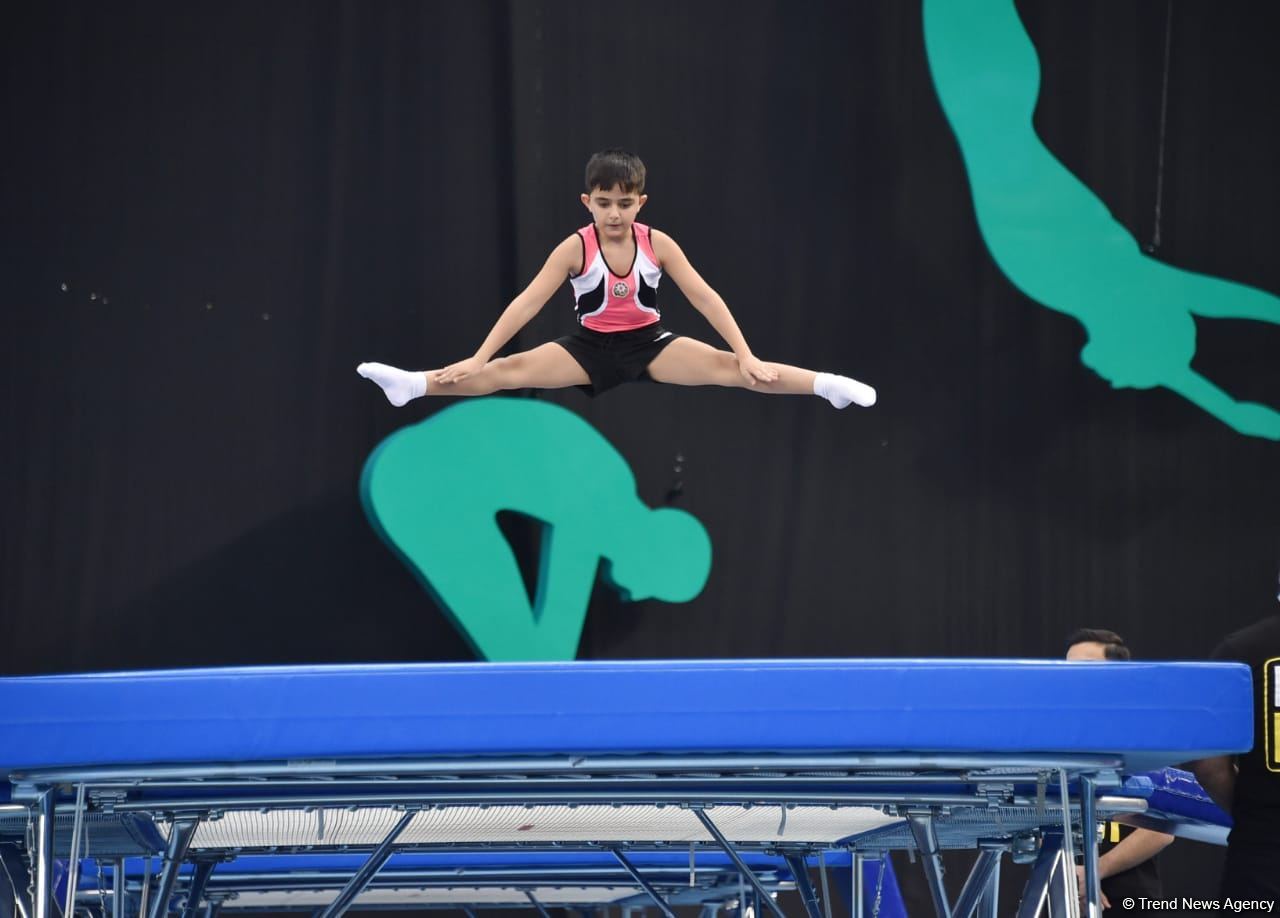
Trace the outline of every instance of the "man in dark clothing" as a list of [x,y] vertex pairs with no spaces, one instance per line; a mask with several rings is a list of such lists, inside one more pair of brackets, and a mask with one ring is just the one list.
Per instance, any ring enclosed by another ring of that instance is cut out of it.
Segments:
[[[1104,836],[1099,845],[1099,874],[1104,914],[1114,914],[1126,911],[1121,904],[1126,900],[1162,899],[1162,887],[1156,855],[1174,840],[1173,836],[1151,830],[1133,827],[1109,821],[1104,825]],[[1113,632],[1101,629],[1080,629],[1068,637],[1066,659],[1073,661],[1127,661],[1132,657],[1121,636]],[[1077,886],[1083,898],[1085,888],[1082,867],[1077,867]]]
[[1280,705],[1280,614],[1274,614],[1227,637],[1211,656],[1214,660],[1246,662],[1252,669],[1255,711],[1254,748],[1238,756],[1219,756],[1193,762],[1191,767],[1203,788],[1221,808],[1232,814],[1234,826],[1230,834],[1221,890],[1224,898],[1280,901],[1280,749],[1276,748],[1280,735]]

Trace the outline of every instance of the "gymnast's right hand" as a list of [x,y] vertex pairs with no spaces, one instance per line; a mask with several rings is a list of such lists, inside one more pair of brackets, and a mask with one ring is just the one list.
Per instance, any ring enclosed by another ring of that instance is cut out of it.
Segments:
[[479,370],[485,365],[485,361],[474,356],[450,365],[438,371],[432,376],[431,381],[440,384],[447,385],[461,381]]

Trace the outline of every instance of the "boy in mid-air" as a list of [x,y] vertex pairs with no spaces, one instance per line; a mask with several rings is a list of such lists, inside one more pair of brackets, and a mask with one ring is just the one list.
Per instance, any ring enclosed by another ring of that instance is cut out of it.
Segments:
[[[700,276],[671,236],[635,221],[645,201],[645,167],[637,156],[617,149],[597,153],[587,162],[585,204],[593,222],[559,243],[529,286],[507,306],[475,355],[438,370],[408,371],[378,363],[361,363],[357,373],[377,383],[396,407],[422,395],[477,396],[508,389],[583,386],[594,396],[624,382],[648,378],[661,383],[742,387],[773,394],[817,394],[841,410],[853,402],[865,407],[875,403],[875,389],[847,377],[758,360],[722,299]],[[540,311],[567,276],[574,290],[578,326],[573,333],[530,350],[494,360],[493,356]],[[656,290],[662,274],[667,273],[732,350],[722,351],[691,338],[675,335],[661,327]]]

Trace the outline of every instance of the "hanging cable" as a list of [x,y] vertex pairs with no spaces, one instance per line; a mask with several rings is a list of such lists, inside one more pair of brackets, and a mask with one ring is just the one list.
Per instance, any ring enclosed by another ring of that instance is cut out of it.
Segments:
[[1165,152],[1168,98],[1169,70],[1171,50],[1171,33],[1173,0],[1168,0],[1167,6],[1163,66],[1161,106],[1158,146],[1156,198],[1155,199],[1153,236],[1147,247],[1147,252],[1154,252],[1161,245],[1162,239],[1161,233]]

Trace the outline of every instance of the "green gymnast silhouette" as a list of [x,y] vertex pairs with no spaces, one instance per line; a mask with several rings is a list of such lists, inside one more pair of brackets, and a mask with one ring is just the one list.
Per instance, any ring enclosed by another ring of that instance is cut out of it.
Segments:
[[[381,537],[405,562],[481,657],[495,661],[574,659],[598,569],[626,600],[690,601],[703,589],[710,570],[711,542],[701,523],[687,512],[669,508],[651,509],[638,499],[634,476],[624,458],[589,423],[567,410],[541,400],[494,398],[463,401],[386,438],[367,459],[360,484],[365,512]],[[501,511],[517,511],[543,523],[539,582],[531,605],[515,557],[496,520]]]
[[1117,388],[1167,387],[1241,433],[1275,440],[1280,439],[1280,413],[1268,405],[1237,400],[1190,367],[1197,346],[1194,317],[1246,319],[1280,323],[1280,298],[1260,290],[1170,266],[1143,255],[1135,239],[1113,218],[1103,203],[1043,146],[1031,125],[1039,89],[1039,59],[1011,0],[924,0],[924,38],[935,87],[964,157],[982,236],[997,265],[1014,285],[1035,301],[1080,320],[1089,338],[1081,353],[1082,362]]

